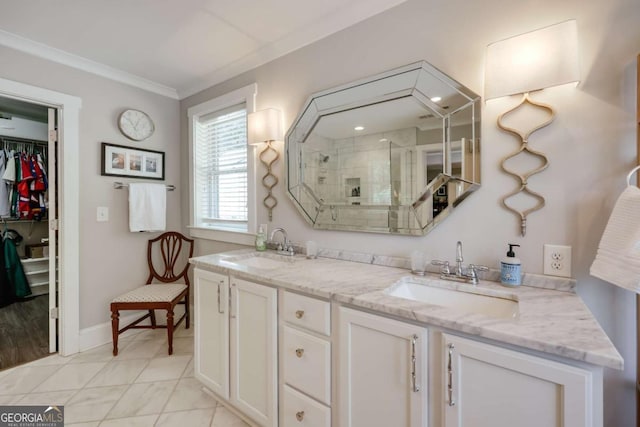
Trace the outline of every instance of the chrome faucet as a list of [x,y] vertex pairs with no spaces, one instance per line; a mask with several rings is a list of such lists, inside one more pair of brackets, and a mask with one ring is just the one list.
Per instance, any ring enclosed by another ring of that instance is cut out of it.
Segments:
[[461,282],[470,283],[477,286],[478,280],[477,271],[489,271],[488,267],[480,265],[469,264],[466,268],[463,264],[462,246],[462,242],[458,241],[456,245],[456,267],[454,272],[451,272],[449,261],[432,260],[432,265],[436,265],[441,266],[440,277],[441,279]]
[[462,242],[458,241],[456,245],[456,268],[455,273],[457,276],[461,276],[463,272],[463,265],[462,246]]
[[294,249],[290,242],[286,230],[283,228],[279,227],[272,230],[269,241],[273,242],[274,237],[277,232],[281,233],[283,237],[283,243],[278,243],[277,248],[277,253],[291,256],[295,255]]

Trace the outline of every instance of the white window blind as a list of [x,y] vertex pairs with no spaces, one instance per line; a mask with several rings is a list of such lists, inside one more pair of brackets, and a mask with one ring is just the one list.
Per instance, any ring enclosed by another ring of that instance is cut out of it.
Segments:
[[248,218],[247,197],[247,120],[246,105],[243,103],[199,117],[195,122],[195,136],[194,147],[196,213],[198,225],[205,226],[214,226],[231,230],[246,231]]

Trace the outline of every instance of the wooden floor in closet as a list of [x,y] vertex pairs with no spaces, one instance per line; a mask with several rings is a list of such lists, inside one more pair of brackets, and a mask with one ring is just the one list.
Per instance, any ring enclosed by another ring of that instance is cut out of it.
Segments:
[[48,319],[48,295],[45,294],[23,300],[0,309],[0,369],[4,369],[41,358],[49,354]]

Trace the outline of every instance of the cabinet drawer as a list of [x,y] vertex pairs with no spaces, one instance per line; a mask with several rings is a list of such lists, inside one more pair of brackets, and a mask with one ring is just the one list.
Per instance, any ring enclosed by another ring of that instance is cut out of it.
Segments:
[[328,405],[331,401],[331,346],[329,342],[289,327],[283,326],[283,378],[286,383],[306,393],[312,397]]
[[285,385],[284,389],[282,417],[282,427],[331,427],[331,409],[298,392]]
[[283,301],[283,317],[286,322],[329,336],[330,334],[330,303],[316,299],[285,291]]

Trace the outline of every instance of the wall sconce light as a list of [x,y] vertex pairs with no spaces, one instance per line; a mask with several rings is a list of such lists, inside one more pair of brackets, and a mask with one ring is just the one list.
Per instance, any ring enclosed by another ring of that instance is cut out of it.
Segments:
[[[502,159],[501,166],[504,172],[515,177],[519,183],[518,188],[504,196],[501,200],[504,207],[519,216],[521,220],[521,235],[525,236],[527,215],[544,207],[545,201],[543,196],[529,188],[527,179],[549,167],[549,160],[544,153],[532,149],[529,145],[529,139],[534,132],[549,125],[555,117],[555,111],[551,106],[534,101],[530,96],[530,92],[568,83],[577,83],[579,79],[579,69],[577,47],[577,27],[575,19],[493,43],[488,46],[485,67],[485,100],[516,94],[523,94],[521,102],[498,117],[497,124],[499,128],[517,137],[521,142],[520,147]],[[523,131],[505,125],[502,119],[526,104],[546,111],[549,116],[548,120]],[[518,172],[508,169],[505,164],[508,160],[522,154],[539,158],[542,162],[540,166],[528,171]],[[537,203],[531,208],[520,210],[508,204],[507,200],[519,193],[523,193],[536,199]]]
[[[275,109],[266,109],[248,114],[248,144],[255,145],[265,143],[265,146],[258,156],[260,160],[267,170],[267,172],[262,178],[262,182],[268,193],[263,200],[263,205],[267,208],[269,216],[269,221],[272,221],[272,211],[277,204],[277,200],[272,194],[272,189],[278,184],[278,179],[272,172],[272,166],[279,158],[279,153],[272,145],[273,141],[283,140],[283,132],[281,112]],[[271,154],[271,160],[267,159],[270,152]]]

